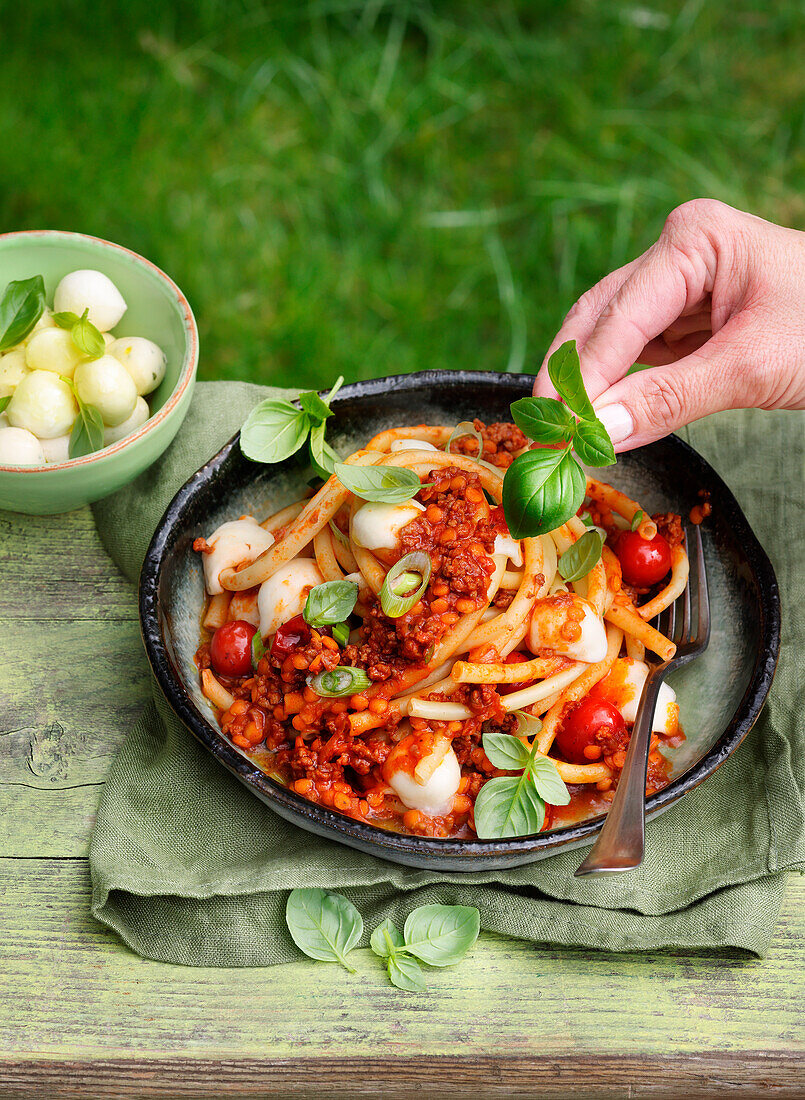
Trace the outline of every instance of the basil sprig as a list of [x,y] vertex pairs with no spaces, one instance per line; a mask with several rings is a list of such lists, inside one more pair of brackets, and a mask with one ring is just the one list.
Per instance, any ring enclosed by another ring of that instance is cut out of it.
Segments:
[[580,579],[588,574],[600,560],[605,539],[599,528],[594,527],[587,531],[566,551],[559,558],[557,564],[557,570],[565,581],[572,582]]
[[586,477],[573,452],[588,466],[604,466],[615,462],[614,448],[603,424],[597,417],[585,390],[575,341],[567,341],[551,357],[547,366],[551,381],[566,404],[550,398],[534,397],[520,399],[510,405],[514,423],[533,441],[555,449],[526,451],[515,459],[505,474],[503,489],[504,514],[510,532],[514,538],[533,537],[555,529],[577,512],[584,498]]
[[401,503],[410,500],[424,487],[418,476],[411,470],[402,467],[388,466],[378,466],[358,467],[336,462],[335,467],[335,475],[342,485],[355,495],[369,502],[392,503]]
[[295,943],[306,955],[319,961],[338,962],[350,972],[356,973],[345,958],[363,935],[363,920],[357,909],[343,895],[318,888],[298,888],[291,891],[286,904],[286,924]]
[[419,907],[408,915],[402,934],[388,917],[372,933],[370,945],[375,954],[386,961],[387,969],[392,984],[407,992],[419,992],[425,989],[424,977],[419,962],[435,967],[453,965],[461,961],[475,942],[481,929],[479,911],[474,907],[432,904]]
[[358,598],[358,586],[354,581],[338,580],[325,582],[310,590],[303,612],[303,617],[308,624],[315,628],[341,623],[352,613]]
[[492,764],[502,770],[519,772],[519,775],[494,777],[484,784],[476,798],[474,816],[476,834],[483,839],[494,839],[517,836],[526,836],[539,832],[544,824],[546,803],[565,806],[570,800],[570,795],[553,762],[549,758],[539,754],[537,734],[542,724],[532,716],[518,711],[517,715],[521,732],[527,737],[534,737],[530,749],[517,736],[489,731],[483,734],[482,740],[484,751]]
[[241,450],[247,458],[257,462],[278,463],[293,455],[309,440],[309,450],[311,461],[317,472],[326,479],[332,475],[339,456],[325,440],[325,422],[332,414],[330,403],[345,380],[340,376],[325,399],[314,391],[302,393],[299,398],[300,408],[285,400],[267,399],[256,406],[248,416],[241,430],[240,439]]
[[0,300],[0,354],[18,345],[33,329],[45,309],[45,293],[43,276],[37,275],[27,279],[9,282]]
[[88,307],[80,317],[72,311],[64,311],[53,314],[53,319],[60,328],[70,331],[73,342],[78,349],[86,356],[91,359],[97,359],[104,355],[106,346],[103,335],[100,331],[88,318]]

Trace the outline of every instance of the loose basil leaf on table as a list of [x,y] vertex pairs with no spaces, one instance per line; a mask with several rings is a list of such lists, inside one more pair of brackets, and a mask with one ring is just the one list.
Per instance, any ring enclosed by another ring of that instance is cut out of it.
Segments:
[[72,428],[68,445],[68,454],[70,459],[82,457],[101,449],[104,443],[104,425],[100,412],[95,406],[82,402],[73,391],[78,405],[78,414]]
[[72,327],[70,331],[73,342],[79,351],[91,359],[97,359],[104,355],[106,345],[102,334],[88,318],[88,308]]
[[587,531],[566,551],[559,557],[556,568],[565,581],[572,582],[580,579],[590,572],[601,558],[604,538],[598,528],[592,528]]
[[241,430],[240,441],[241,449],[245,456],[254,461],[266,463],[277,463],[289,457],[302,447],[310,430],[310,420],[305,412],[296,408],[288,402],[274,399],[267,399],[256,406],[248,416]]
[[570,340],[561,345],[550,358],[548,364],[549,377],[556,390],[575,414],[586,420],[595,420],[595,412],[585,390],[578,351],[575,340]]
[[337,462],[335,466],[335,474],[342,485],[355,495],[369,502],[394,503],[401,503],[412,499],[423,487],[419,477],[412,471],[406,468],[391,466],[379,466],[359,467]]
[[308,681],[309,686],[318,696],[326,698],[337,698],[359,693],[369,688],[372,683],[364,670],[350,666],[339,665],[332,670],[320,673]]
[[425,978],[418,961],[405,953],[395,953],[387,958],[387,970],[389,978],[393,985],[405,992],[423,992],[426,988]]
[[511,413],[515,424],[533,441],[544,444],[554,444],[567,441],[571,438],[576,422],[565,405],[553,399],[538,397],[521,398],[511,404]]
[[308,956],[321,961],[338,962],[351,972],[355,972],[345,958],[359,940],[363,932],[363,921],[357,909],[342,895],[317,888],[298,888],[291,891],[286,904],[286,922],[290,933],[297,946]]
[[398,949],[404,946],[404,936],[390,918],[385,918],[373,932],[370,938],[370,947],[375,954],[384,959],[389,958]]
[[526,451],[517,457],[506,472],[503,487],[503,502],[505,518],[511,535],[515,538],[533,537],[554,530],[578,511],[586,492],[586,477],[568,448],[563,450],[541,449]]
[[407,918],[403,930],[405,950],[427,964],[436,967],[452,965],[460,961],[476,941],[480,928],[479,911],[474,907],[451,905],[432,904],[418,907]]
[[640,525],[644,517],[644,513],[642,510],[638,510],[634,515],[632,519],[630,527],[631,531],[636,531]]
[[616,461],[616,457],[613,445],[603,424],[599,419],[583,420],[577,423],[573,437],[573,448],[582,462],[589,466],[598,467],[610,465]]
[[316,628],[343,622],[353,612],[358,596],[358,586],[354,581],[341,580],[324,582],[310,590],[303,612],[303,617],[308,624]]
[[16,346],[30,333],[45,310],[45,293],[43,276],[37,275],[27,279],[9,282],[0,300],[0,353]]

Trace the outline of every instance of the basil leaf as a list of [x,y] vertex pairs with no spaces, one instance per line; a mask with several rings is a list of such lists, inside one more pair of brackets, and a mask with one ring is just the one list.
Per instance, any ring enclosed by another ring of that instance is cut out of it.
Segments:
[[43,276],[37,275],[28,279],[9,282],[0,300],[0,352],[4,352],[20,343],[32,330],[45,309],[45,294]]
[[402,934],[390,918],[386,918],[373,932],[370,939],[370,947],[375,954],[382,958],[388,958],[395,954],[396,950],[404,946],[404,939]]
[[100,412],[95,406],[84,403],[76,397],[78,405],[78,413],[71,432],[68,447],[69,459],[78,458],[101,449],[104,444],[104,426]]
[[630,527],[631,531],[636,531],[640,525],[644,517],[644,513],[642,510],[638,510],[633,517],[631,523]]
[[566,551],[558,558],[557,569],[565,581],[577,581],[586,575],[597,563],[601,557],[604,539],[598,529],[591,529],[586,532]]
[[256,670],[260,659],[265,655],[266,649],[259,630],[253,635],[251,646],[251,661],[253,669]]
[[542,729],[542,723],[540,719],[533,715],[523,710],[518,710],[513,712],[518,724],[517,736],[526,736],[530,740],[539,734]]
[[616,457],[613,445],[607,432],[601,421],[597,419],[583,420],[577,423],[572,444],[574,450],[583,463],[589,466],[597,467],[610,465],[616,461]]
[[97,328],[88,318],[88,310],[85,310],[82,316],[71,329],[71,335],[74,345],[85,355],[91,359],[101,358],[105,351],[105,344],[103,336]]
[[480,839],[494,839],[535,834],[541,830],[545,815],[545,806],[534,786],[524,774],[519,776],[493,778],[484,784],[476,799],[474,817],[476,833]]
[[569,340],[553,353],[548,362],[548,371],[550,379],[557,391],[573,412],[583,419],[595,420],[595,413],[585,390],[581,369],[579,356],[575,340]]
[[325,423],[313,425],[310,435],[310,452],[312,464],[317,471],[326,481],[335,471],[335,465],[339,460],[339,456],[325,440]]
[[484,732],[482,739],[483,748],[487,757],[496,768],[510,771],[514,770],[521,771],[528,765],[531,755],[529,748],[516,736],[508,734],[492,732]]
[[334,473],[343,486],[360,498],[370,502],[401,503],[412,499],[423,487],[419,477],[412,471],[405,468],[392,466],[380,466],[358,467],[336,462]]
[[307,413],[314,424],[322,424],[329,417],[334,415],[328,404],[314,391],[309,391],[301,394],[298,399],[303,410]]
[[2,413],[5,409],[9,403],[12,395],[8,394],[0,399],[0,413]]
[[503,494],[504,514],[509,531],[514,538],[532,537],[554,530],[578,511],[586,492],[586,477],[568,448],[564,450],[540,449],[527,451],[517,457],[504,475]]
[[345,622],[341,622],[333,625],[332,628],[332,635],[335,641],[343,648],[348,644],[350,631],[349,625]]
[[308,680],[308,684],[317,695],[324,698],[336,698],[360,693],[371,686],[371,681],[364,670],[350,666],[339,665],[333,669],[319,674]]
[[307,438],[311,425],[307,414],[285,401],[267,399],[256,406],[248,416],[241,430],[240,439],[241,450],[246,457],[254,461],[268,463],[280,462],[299,450]]
[[357,601],[359,589],[354,581],[341,580],[325,582],[310,590],[303,612],[303,617],[308,624],[316,628],[341,622],[351,614]]
[[480,928],[479,911],[474,907],[455,905],[432,904],[419,907],[409,914],[404,925],[405,950],[429,965],[439,967],[455,964],[461,960],[476,941]]
[[346,956],[359,940],[363,932],[363,921],[357,909],[342,895],[317,888],[292,889],[286,904],[286,922],[290,933],[297,946],[309,957],[322,961],[339,962],[350,972],[355,972],[346,960]]
[[425,990],[426,986],[423,973],[417,960],[405,954],[396,954],[388,958],[387,969],[390,981],[398,988],[407,992],[421,992]]
[[80,321],[80,317],[72,311],[63,311],[52,314],[52,319],[59,328],[70,330]]
[[533,441],[545,444],[553,444],[567,440],[571,437],[576,422],[565,405],[553,399],[536,397],[518,399],[511,404],[511,413],[515,424]]
[[344,377],[339,375],[335,383],[327,396],[324,400],[328,407],[344,383]]
[[570,794],[554,763],[550,758],[543,756],[536,756],[529,768],[530,778],[539,796],[543,801],[552,805],[567,805],[570,801]]

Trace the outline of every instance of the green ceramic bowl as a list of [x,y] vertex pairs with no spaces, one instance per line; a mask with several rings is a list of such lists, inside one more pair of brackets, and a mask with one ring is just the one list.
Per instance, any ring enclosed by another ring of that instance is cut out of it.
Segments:
[[43,274],[48,304],[60,279],[72,270],[90,268],[100,270],[117,286],[129,306],[114,335],[147,337],[160,346],[167,356],[166,374],[159,388],[147,397],[152,417],[130,436],[86,457],[41,467],[0,466],[0,508],[31,514],[63,513],[117,491],[151,465],[168,447],[188,411],[198,363],[198,333],[190,306],[176,284],[150,261],[116,244],[81,234],[58,231],[26,231],[0,235],[0,292],[9,281]]

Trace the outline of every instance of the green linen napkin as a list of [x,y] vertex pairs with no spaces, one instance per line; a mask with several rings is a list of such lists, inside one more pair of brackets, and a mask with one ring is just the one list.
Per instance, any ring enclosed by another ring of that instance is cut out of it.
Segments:
[[[785,870],[805,867],[803,696],[796,672],[805,638],[797,532],[802,530],[803,419],[797,414],[737,412],[714,417],[689,429],[690,440],[727,478],[774,563],[784,599],[784,647],[772,695],[753,732],[722,769],[648,826],[647,857],[642,868],[628,875],[598,880],[573,878],[580,856],[577,850],[512,870],[465,875],[408,869],[363,854],[295,828],[263,805],[211,758],[174,715],[158,689],[112,767],[101,800],[90,851],[94,914],[136,951],[150,958],[192,965],[227,966],[278,964],[300,957],[285,928],[284,905],[290,888],[315,885],[341,891],[361,909],[367,931],[388,915],[401,927],[409,910],[428,901],[477,905],[483,928],[536,942],[616,950],[730,947],[765,954],[783,896]],[[252,406],[272,390],[238,383],[200,383],[185,424],[163,459],[130,487],[94,507],[97,527],[110,554],[133,583],[152,532],[176,489],[236,431]]]

